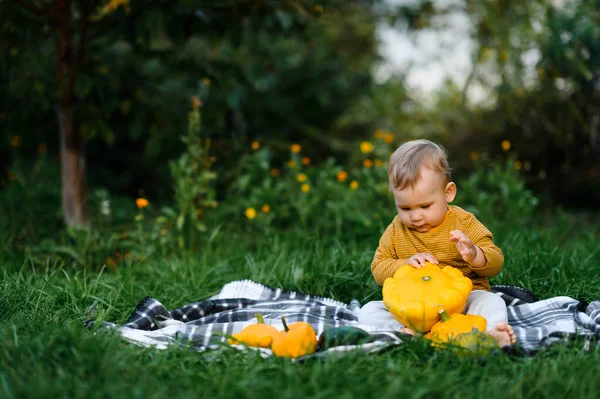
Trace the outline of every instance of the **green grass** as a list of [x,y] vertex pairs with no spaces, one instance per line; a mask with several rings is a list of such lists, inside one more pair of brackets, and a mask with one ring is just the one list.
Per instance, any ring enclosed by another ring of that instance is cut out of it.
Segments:
[[[439,396],[464,397],[596,397],[600,389],[600,351],[586,352],[578,345],[550,348],[531,358],[500,356],[481,361],[459,359],[443,351],[435,351],[420,341],[408,343],[388,352],[375,355],[352,355],[299,364],[276,358],[262,359],[256,355],[224,350],[200,353],[172,349],[161,351],[127,344],[109,333],[94,335],[83,327],[87,309],[95,302],[100,319],[121,324],[144,296],[151,295],[170,308],[213,295],[228,281],[246,278],[268,285],[331,297],[344,301],[356,298],[363,303],[381,298],[381,291],[371,277],[369,266],[379,235],[375,234],[369,239],[356,241],[322,237],[308,230],[266,235],[227,233],[223,229],[212,243],[196,254],[186,253],[166,259],[151,258],[143,262],[122,264],[114,272],[79,270],[63,262],[50,262],[42,266],[21,254],[3,250],[0,254],[0,263],[3,267],[0,284],[0,397],[144,397],[308,397],[321,398],[372,397],[383,398]],[[557,218],[551,225],[514,231],[497,230],[497,241],[506,255],[505,269],[491,281],[497,284],[517,284],[534,291],[541,299],[562,294],[588,300],[600,299],[600,253],[598,249],[599,226],[580,219]]]

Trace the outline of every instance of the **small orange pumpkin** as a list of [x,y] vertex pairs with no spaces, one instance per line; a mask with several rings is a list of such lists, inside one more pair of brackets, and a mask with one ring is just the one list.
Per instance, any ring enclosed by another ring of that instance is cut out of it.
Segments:
[[283,357],[295,358],[313,353],[316,349],[317,343],[317,339],[316,334],[311,325],[305,322],[297,322],[292,324],[288,327],[284,317],[281,317],[285,331],[282,331],[274,338],[271,349],[275,355]]
[[238,344],[242,343],[252,347],[269,348],[272,344],[273,340],[280,332],[273,326],[269,324],[265,324],[263,316],[261,314],[257,314],[258,323],[246,326],[238,333],[232,335],[232,338],[228,339],[228,344]]
[[384,282],[382,293],[384,305],[397,320],[404,325],[418,332],[427,332],[440,320],[439,309],[446,309],[450,314],[459,313],[464,309],[468,296],[472,289],[472,281],[463,275],[459,269],[449,266],[442,267],[427,262],[425,266],[417,269],[409,265],[404,265],[398,268],[392,277],[387,278]]
[[487,322],[484,317],[476,315],[466,315],[459,313],[448,315],[443,308],[440,312],[441,320],[433,326],[431,330],[425,337],[437,343],[446,343],[455,338],[460,334],[470,332],[475,328],[482,332],[486,332]]

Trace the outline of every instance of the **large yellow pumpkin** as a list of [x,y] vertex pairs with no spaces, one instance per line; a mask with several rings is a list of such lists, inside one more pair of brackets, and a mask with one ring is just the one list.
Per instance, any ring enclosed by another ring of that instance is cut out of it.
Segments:
[[441,267],[427,262],[425,266],[417,269],[409,265],[404,265],[397,269],[393,277],[388,278],[384,281],[382,294],[384,304],[394,317],[398,321],[407,327],[422,333],[429,331],[440,319],[439,311],[444,308],[448,314],[459,313],[464,309],[468,296],[472,289],[472,281],[463,275],[461,271],[451,266]]

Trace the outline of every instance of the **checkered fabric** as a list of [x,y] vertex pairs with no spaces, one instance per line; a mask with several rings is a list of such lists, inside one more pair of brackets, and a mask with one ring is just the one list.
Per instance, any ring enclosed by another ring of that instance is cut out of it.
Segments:
[[[163,349],[171,345],[194,348],[199,351],[220,348],[226,345],[227,338],[246,326],[257,322],[256,315],[261,314],[266,322],[282,330],[281,316],[285,316],[287,324],[302,321],[311,324],[319,337],[329,327],[351,326],[363,329],[372,336],[368,343],[339,346],[311,355],[312,357],[357,350],[369,353],[378,352],[402,343],[411,337],[395,331],[383,331],[375,327],[358,323],[358,312],[361,306],[356,299],[347,304],[328,298],[268,287],[249,280],[239,280],[224,285],[218,294],[205,300],[188,304],[170,311],[153,297],[147,297],[140,302],[125,323],[121,326],[105,321],[98,323],[92,320],[87,322],[88,328],[98,332],[105,330],[114,330],[125,340],[138,345],[155,347]],[[593,302],[588,305],[569,297],[562,296],[539,301],[530,291],[514,286],[494,286],[491,290],[501,296],[507,304],[509,322],[513,327],[518,339],[518,347],[521,352],[532,354],[543,347],[572,340],[582,339],[589,344],[594,343],[600,335],[600,301]],[[270,349],[261,349],[260,353],[266,357],[271,355]],[[239,345],[234,345],[239,349],[246,349]]]

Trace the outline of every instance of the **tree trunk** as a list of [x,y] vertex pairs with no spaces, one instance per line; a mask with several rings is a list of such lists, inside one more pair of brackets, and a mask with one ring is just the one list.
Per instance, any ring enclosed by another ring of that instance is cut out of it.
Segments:
[[77,61],[73,56],[72,32],[70,24],[71,20],[71,0],[55,0],[53,18],[57,33],[57,51],[58,115],[61,143],[62,191],[62,201],[63,217],[66,224],[70,226],[83,226],[87,224],[88,220],[85,202],[85,175],[84,142],[81,132],[79,121],[73,110],[74,96],[74,86],[76,75]]
[[71,105],[59,103],[58,115],[60,127],[61,145],[62,189],[62,203],[63,215],[65,223],[70,226],[82,226],[87,224],[88,220],[85,202],[85,172],[84,143],[80,131],[78,121],[74,118]]

